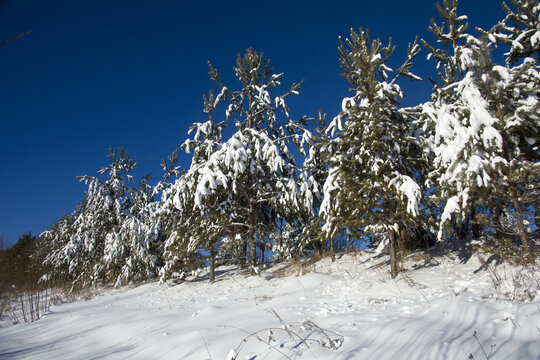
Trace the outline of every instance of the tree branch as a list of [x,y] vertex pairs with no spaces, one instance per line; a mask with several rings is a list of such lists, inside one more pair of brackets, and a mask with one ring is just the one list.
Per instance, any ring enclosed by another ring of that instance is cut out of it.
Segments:
[[0,42],[0,45],[4,45],[15,40],[16,40],[29,34],[33,31],[32,30],[28,30],[27,32],[20,34],[14,37]]

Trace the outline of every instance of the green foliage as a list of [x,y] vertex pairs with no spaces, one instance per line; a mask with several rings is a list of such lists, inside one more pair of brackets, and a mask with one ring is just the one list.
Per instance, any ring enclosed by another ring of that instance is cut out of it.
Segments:
[[505,54],[506,58],[506,63],[510,65],[526,58],[536,56],[536,61],[540,60],[540,38],[538,34],[540,27],[540,8],[537,0],[510,0],[510,6],[505,2],[502,3],[502,7],[506,14],[506,17],[493,27],[489,33],[484,32],[493,42],[502,43],[510,47],[509,51]]
[[39,250],[40,244],[39,238],[29,232],[22,235],[14,245],[8,249],[4,250],[0,250],[0,292],[5,293],[10,293],[14,291],[23,291],[35,288],[44,271],[42,265],[43,259],[43,253]]
[[[427,148],[431,149],[433,162],[427,185],[436,188],[431,197],[433,202],[443,207],[439,236],[452,235],[457,239],[470,237],[469,230],[461,234],[456,231],[456,225],[467,228],[470,223],[474,237],[481,237],[481,224],[495,229],[499,237],[506,232],[501,223],[504,214],[514,213],[518,233],[528,256],[532,261],[522,211],[529,206],[536,206],[535,196],[538,192],[538,162],[540,158],[536,139],[540,136],[540,127],[538,89],[540,85],[537,61],[528,57],[532,53],[519,43],[527,36],[530,44],[535,44],[533,33],[537,32],[537,18],[531,19],[533,8],[528,1],[514,3],[521,13],[520,24],[514,27],[507,26],[511,18],[515,20],[516,15],[510,15],[489,31],[477,29],[482,37],[478,38],[464,32],[468,27],[465,16],[457,16],[457,1],[445,2],[444,8],[438,8],[443,21],[440,26],[433,20],[430,29],[437,40],[437,47],[424,43],[437,63],[439,82],[434,82],[432,102],[424,105],[424,128]],[[506,54],[506,66],[497,65],[492,58],[493,44],[499,41],[509,45],[512,50]],[[521,64],[512,66],[519,59],[524,60]],[[452,234],[451,225],[455,228]]]
[[403,94],[396,81],[400,75],[412,78],[416,78],[409,70],[414,56],[419,52],[416,42],[410,46],[407,58],[392,80],[389,75],[393,71],[387,64],[394,50],[390,40],[388,46],[383,46],[379,39],[371,40],[368,32],[361,29],[358,33],[351,29],[351,38],[340,42],[340,60],[344,74],[353,86],[354,97],[343,99],[342,111],[329,127],[331,131],[342,128],[333,146],[333,153],[329,160],[330,175],[325,186],[324,220],[327,222],[325,236],[336,237],[339,228],[346,227],[355,233],[386,231],[398,233],[400,226],[412,223],[418,214],[418,209],[421,192],[415,180],[415,174],[421,164],[421,152],[418,141],[414,136],[412,117],[410,111],[398,108],[399,102]]

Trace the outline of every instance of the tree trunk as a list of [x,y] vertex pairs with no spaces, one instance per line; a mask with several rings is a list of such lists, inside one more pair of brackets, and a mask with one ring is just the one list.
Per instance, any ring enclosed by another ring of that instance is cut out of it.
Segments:
[[[512,202],[515,210],[516,220],[518,228],[519,237],[526,253],[527,260],[531,263],[534,263],[534,258],[530,249],[523,220],[523,216],[520,203],[519,202],[517,196],[512,196]],[[508,138],[504,132],[503,135],[503,152],[506,160],[510,161],[510,158],[506,139]],[[502,110],[499,104],[497,106],[498,116],[501,121],[503,120],[503,115]]]
[[394,232],[390,232],[389,237],[389,249],[390,257],[391,273],[391,277],[394,278],[396,277],[399,271],[398,267],[397,254],[397,240],[396,235]]
[[250,249],[250,257],[252,269],[251,267],[251,273],[253,274],[257,265],[256,248],[256,241],[255,236],[251,236],[250,239],[250,245],[249,243]]
[[259,263],[264,264],[265,260],[265,242],[264,241],[260,244],[261,258],[261,262]]
[[240,264],[240,269],[244,269],[246,268],[247,260],[247,250],[248,244],[247,239],[242,239],[242,242],[240,250],[240,256],[239,260]]
[[501,230],[501,216],[502,212],[501,207],[494,204],[489,207],[490,209],[493,225],[493,226],[495,230],[497,239],[499,239],[499,240],[504,238],[504,234]]
[[330,245],[330,254],[332,262],[336,261],[335,260],[335,254],[334,243],[334,239],[332,238],[331,237],[329,241]]
[[[279,236],[279,248],[281,252],[283,248],[283,230],[284,232],[283,218],[280,219]],[[280,261],[282,261],[286,258],[282,255],[280,255]]]
[[516,219],[520,239],[526,253],[527,258],[529,262],[534,263],[534,259],[531,252],[528,241],[524,224],[522,212],[521,207],[517,198],[516,197],[512,197],[513,204],[515,209]]
[[249,240],[251,263],[252,267],[251,270],[252,275],[257,265],[256,249],[255,226],[255,217],[253,205],[250,201],[249,223]]
[[215,264],[216,250],[212,247],[210,250],[210,282],[213,282],[215,279]]
[[471,225],[473,233],[476,239],[480,238],[481,234],[480,228],[479,225],[475,219],[476,215],[476,213],[474,205],[472,205],[471,208]]

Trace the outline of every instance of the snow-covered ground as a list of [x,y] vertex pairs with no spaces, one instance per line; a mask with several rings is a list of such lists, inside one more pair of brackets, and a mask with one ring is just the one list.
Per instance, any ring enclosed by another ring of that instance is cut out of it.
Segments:
[[[332,264],[327,258],[307,267],[282,263],[263,272],[258,276],[249,276],[233,268],[220,268],[217,280],[211,284],[205,279],[170,286],[153,282],[136,287],[109,291],[88,300],[83,299],[54,306],[40,321],[10,326],[5,320],[0,331],[0,358],[57,359],[226,359],[236,352],[239,359],[468,359],[470,354],[476,359],[540,359],[540,293],[538,289],[539,272],[530,274],[526,288],[512,289],[512,283],[520,274],[512,268],[502,264],[493,271],[484,270],[476,256],[464,263],[446,258],[432,261],[427,265],[419,258],[419,268],[400,275],[394,280],[389,277],[386,259],[367,251],[357,254],[344,255]],[[528,292],[537,297],[531,302],[508,301],[503,294],[508,289],[517,295]]]

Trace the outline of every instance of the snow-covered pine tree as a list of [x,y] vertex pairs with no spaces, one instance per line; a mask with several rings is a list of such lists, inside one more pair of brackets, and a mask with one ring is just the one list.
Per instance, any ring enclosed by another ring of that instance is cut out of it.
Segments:
[[[526,58],[521,65],[512,67],[498,65],[493,62],[488,38],[492,40],[503,36],[480,30],[485,36],[480,40],[466,33],[466,16],[457,17],[457,2],[445,2],[445,8],[439,11],[446,22],[439,26],[433,22],[430,29],[445,49],[427,46],[437,63],[441,85],[435,83],[432,101],[424,105],[429,148],[433,151],[435,168],[430,176],[436,190],[434,197],[444,206],[439,234],[440,239],[453,221],[461,222],[469,216],[476,222],[475,210],[480,206],[490,206],[492,221],[497,223],[501,213],[508,209],[513,209],[518,225],[518,232],[526,251],[530,255],[521,213],[522,206],[517,199],[524,196],[528,188],[538,183],[538,149],[537,140],[539,131],[538,110],[538,70],[534,59]],[[491,32],[497,32],[500,26],[496,26]]]
[[72,214],[66,214],[56,221],[45,231],[40,236],[40,244],[43,248],[46,254],[43,265],[45,273],[40,281],[51,283],[56,286],[58,282],[69,282],[71,278],[64,253],[64,248],[76,231],[74,223],[82,209],[83,201],[78,207],[76,211]]
[[[326,133],[326,114],[319,113],[318,117],[315,121],[315,131],[304,130],[302,142],[306,149],[302,154],[305,157],[300,174],[302,186],[299,190],[299,195],[304,203],[303,210],[298,213],[296,222],[300,228],[298,232],[301,241],[300,248],[296,247],[295,251],[306,249],[306,248],[322,252],[327,239],[320,238],[321,223],[319,215],[321,205],[323,198],[323,190],[324,184],[328,176],[327,160],[331,151],[331,139]],[[289,234],[294,233],[295,229],[288,226],[286,233]],[[333,246],[330,246],[331,257],[334,258]]]
[[203,96],[204,110],[210,116],[206,123],[195,123],[190,129],[189,133],[194,133],[193,139],[188,139],[182,144],[181,149],[193,154],[190,169],[186,172],[182,173],[171,186],[163,191],[160,214],[165,221],[165,227],[167,235],[164,248],[165,264],[161,274],[162,281],[170,276],[177,270],[185,271],[194,270],[201,265],[201,251],[208,251],[210,264],[210,281],[214,280],[215,260],[219,250],[220,240],[226,235],[228,218],[220,205],[228,195],[224,192],[214,192],[211,196],[207,196],[203,204],[200,200],[201,195],[197,192],[198,184],[206,182],[204,170],[213,153],[219,150],[222,146],[222,135],[224,123],[214,123],[214,112],[216,108],[225,98],[225,90],[216,97],[211,90],[208,97]]
[[194,248],[190,247],[192,235],[197,233],[201,222],[200,212],[194,209],[194,197],[192,190],[195,186],[192,181],[188,181],[187,177],[187,173],[182,173],[170,187],[163,190],[158,212],[164,235],[163,255],[164,261],[164,265],[160,270],[160,280],[164,281],[169,278],[174,277],[180,277],[182,280],[187,271],[191,271],[196,269],[201,265],[201,261],[198,247]]
[[[478,83],[477,86],[486,101],[486,108],[495,120],[493,126],[497,131],[500,137],[500,143],[496,153],[504,160],[492,164],[488,171],[493,180],[486,198],[486,202],[491,209],[492,223],[497,229],[503,229],[500,214],[513,214],[516,229],[510,231],[510,235],[518,235],[529,261],[534,261],[532,252],[529,245],[524,213],[528,210],[538,209],[538,195],[540,191],[539,177],[540,171],[540,97],[540,69],[533,58],[526,58],[522,64],[512,67],[505,67],[496,65],[489,61],[489,54],[484,52],[483,66],[473,70]],[[527,217],[534,222],[534,213]]]
[[[133,182],[130,173],[136,164],[135,160],[130,158],[129,153],[122,148],[117,150],[111,147],[109,150],[110,166],[100,169],[99,174],[107,174],[107,178],[104,182],[98,178],[86,175],[79,178],[89,185],[85,203],[73,224],[75,232],[62,250],[74,280],[74,285],[88,286],[96,283],[100,280],[104,282],[112,282],[118,285],[126,282],[134,278],[139,278],[151,274],[155,265],[155,256],[148,251],[151,243],[155,238],[156,227],[147,222],[148,218],[144,218],[141,214],[146,205],[140,204],[144,196],[138,196],[136,206],[130,196],[131,191],[126,182]],[[145,185],[138,191],[147,192]]]
[[511,7],[506,2],[501,3],[503,8],[506,13],[506,17],[502,20],[490,31],[485,33],[490,39],[493,42],[503,43],[509,46],[509,50],[505,55],[507,64],[511,65],[525,58],[535,58],[537,63],[540,59],[540,5],[538,0],[510,0]]
[[125,244],[124,256],[116,258],[110,254],[106,259],[116,261],[121,268],[120,273],[117,277],[115,285],[117,286],[126,284],[131,281],[137,281],[156,276],[159,265],[159,251],[157,243],[159,242],[161,232],[159,220],[156,213],[156,207],[157,203],[154,200],[154,193],[152,187],[147,184],[150,179],[149,174],[141,179],[138,188],[128,188],[128,193],[130,200],[130,206],[120,228],[119,233],[121,241]]
[[[470,163],[472,169],[477,155],[482,153],[482,143],[478,141],[469,142],[469,137],[473,137],[472,128],[468,130],[466,124],[470,113],[469,104],[456,89],[460,81],[464,80],[468,68],[475,60],[472,54],[472,47],[480,47],[480,41],[468,33],[469,24],[466,16],[457,14],[457,0],[445,0],[443,6],[436,4],[439,14],[443,20],[439,25],[433,18],[428,29],[434,34],[438,45],[433,46],[423,39],[422,43],[429,50],[428,59],[432,58],[437,62],[438,80],[430,79],[433,85],[432,101],[423,105],[423,124],[425,147],[432,164],[431,170],[427,177],[426,188],[435,189],[430,198],[435,204],[444,208],[441,217],[439,229],[439,239],[448,234],[452,225],[456,239],[467,236],[457,230],[457,225],[467,226],[470,220],[475,238],[481,235],[476,215],[478,207],[483,204],[478,198],[484,181],[477,181],[477,172],[466,171]],[[479,125],[473,128],[479,130],[483,127]],[[484,158],[484,163],[490,160]]]
[[[210,78],[217,83],[229,103],[225,116],[226,121],[233,120],[237,130],[228,141],[224,142],[220,149],[214,152],[201,170],[203,177],[198,183],[195,201],[197,207],[202,207],[209,196],[227,189],[227,198],[222,204],[222,210],[231,217],[231,225],[237,234],[230,234],[229,239],[237,239],[242,242],[243,251],[247,254],[248,247],[252,267],[252,271],[256,271],[257,261],[256,250],[276,226],[277,216],[285,217],[293,210],[303,205],[298,200],[298,189],[302,186],[298,183],[296,162],[288,147],[291,142],[299,144],[301,136],[297,133],[302,130],[306,119],[295,120],[289,119],[289,110],[284,99],[291,94],[297,94],[300,84],[293,84],[287,92],[272,99],[270,95],[271,90],[280,85],[280,80],[283,74],[273,74],[269,61],[252,49],[248,49],[244,55],[238,55],[234,70],[242,86],[239,90],[230,90],[222,84],[217,71],[210,65]],[[284,123],[278,123],[280,117]]]
[[[489,198],[491,205],[493,221],[496,229],[502,229],[505,215],[497,224],[500,213],[508,213],[512,210],[516,231],[509,231],[518,234],[529,260],[532,261],[533,256],[528,243],[524,212],[528,209],[534,213],[538,207],[540,160],[540,99],[539,95],[540,87],[540,4],[536,1],[510,1],[517,8],[514,12],[505,2],[502,7],[508,15],[488,32],[478,29],[484,36],[484,41],[490,41],[496,45],[506,45],[510,48],[505,54],[505,66],[496,65],[487,52],[483,52],[482,68],[476,70],[477,76],[480,80],[479,87],[490,105],[490,111],[498,120],[496,127],[502,138],[502,156],[505,160],[498,170],[501,176],[497,176],[497,184]],[[535,214],[531,214],[528,218],[533,222]]]
[[420,51],[416,41],[409,45],[407,60],[397,70],[394,78],[389,77],[393,71],[387,63],[394,50],[391,41],[385,47],[378,39],[371,41],[368,32],[361,29],[357,32],[351,29],[350,39],[340,40],[339,52],[343,75],[352,85],[353,97],[343,99],[341,112],[328,127],[329,132],[340,130],[335,141],[333,155],[329,160],[329,175],[324,187],[325,192],[321,210],[322,218],[325,222],[323,229],[324,236],[335,237],[340,228],[346,227],[352,231],[369,233],[388,232],[390,239],[391,271],[392,278],[397,275],[397,237],[401,229],[413,223],[418,214],[422,193],[415,176],[420,164],[421,153],[419,141],[413,136],[413,123],[408,110],[399,108],[399,101],[404,95],[396,81],[402,76],[414,79],[420,79],[410,72],[413,57]]

